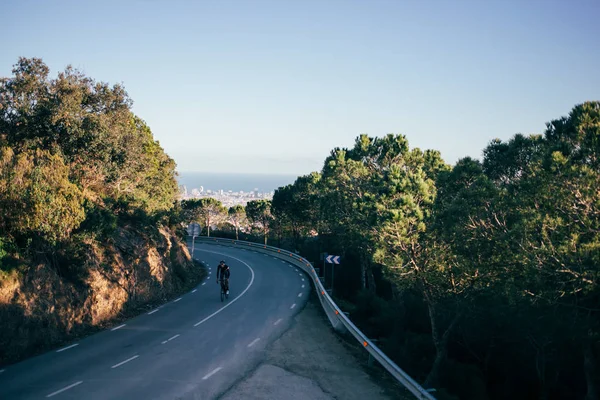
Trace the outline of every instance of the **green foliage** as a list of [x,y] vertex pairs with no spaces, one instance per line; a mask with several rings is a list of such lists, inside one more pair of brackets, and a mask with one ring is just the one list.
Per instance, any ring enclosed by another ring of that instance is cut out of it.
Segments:
[[0,228],[9,241],[22,253],[56,261],[63,250],[91,237],[100,240],[111,236],[119,223],[134,222],[142,227],[155,224],[165,219],[176,200],[177,192],[174,161],[166,155],[145,123],[131,112],[132,102],[122,86],[97,82],[69,66],[55,78],[50,78],[48,67],[39,59],[20,58],[12,70],[12,77],[0,78],[0,207],[3,211],[0,217]]
[[177,196],[177,186],[175,178],[175,163],[164,152],[146,124],[131,112],[130,108],[132,103],[122,86],[96,82],[70,66],[55,79],[48,79],[49,70],[40,59],[20,58],[13,70],[13,77],[0,79],[0,130],[4,135],[4,140],[17,154],[39,150],[46,151],[63,159],[69,170],[69,180],[81,190],[86,198],[93,200],[108,198],[125,200],[131,208],[139,208],[150,214],[170,209]]
[[30,239],[43,238],[51,244],[55,244],[68,238],[70,234],[84,220],[83,196],[79,188],[68,180],[68,168],[61,157],[42,150],[29,150],[16,155],[11,147],[0,147],[0,204],[5,211],[0,216],[0,225],[7,234],[20,243]]
[[[438,151],[411,149],[403,135],[387,135],[381,138],[360,135],[351,149],[334,149],[311,184],[303,185],[301,180],[277,190],[272,203],[273,226],[280,235],[291,237],[306,252],[325,251],[342,255],[343,267],[336,272],[336,283],[348,287],[360,282],[358,294],[338,288],[338,295],[351,296],[340,301],[352,314],[351,318],[371,337],[380,338],[382,348],[412,375],[439,389],[440,397],[479,398],[581,398],[597,385],[600,331],[600,287],[600,102],[588,102],[575,106],[568,116],[549,122],[544,135],[516,135],[508,141],[494,140],[484,149],[482,162],[464,157],[451,168],[443,162]],[[316,233],[318,246],[302,246]],[[255,204],[250,206],[249,216],[257,213]],[[377,273],[381,265],[383,278]]]
[[227,216],[227,209],[223,206],[221,202],[213,198],[202,198],[200,199],[183,200],[181,205],[183,210],[184,218],[187,223],[196,222],[200,222],[200,225],[205,228],[208,236],[210,236],[210,230],[213,225],[216,226]]
[[236,205],[229,208],[227,213],[228,215],[228,220],[227,222],[233,226],[235,230],[235,236],[236,240],[239,240],[239,234],[240,228],[247,228],[248,220],[244,206],[240,205]]
[[247,203],[246,208],[246,214],[251,223],[258,229],[262,232],[264,239],[264,244],[267,244],[267,239],[270,231],[273,218],[271,211],[271,201],[267,200],[255,200]]

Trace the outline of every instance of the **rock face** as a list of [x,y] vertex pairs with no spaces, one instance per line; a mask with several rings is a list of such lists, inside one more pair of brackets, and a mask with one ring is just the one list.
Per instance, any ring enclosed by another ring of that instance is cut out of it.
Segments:
[[45,264],[27,265],[0,276],[0,365],[11,363],[56,346],[75,337],[93,332],[122,319],[137,314],[141,308],[165,301],[192,286],[202,277],[204,271],[192,261],[186,246],[180,242],[172,231],[164,227],[143,232],[132,227],[122,227],[105,243],[87,243],[84,260],[80,265],[70,266],[67,274]]

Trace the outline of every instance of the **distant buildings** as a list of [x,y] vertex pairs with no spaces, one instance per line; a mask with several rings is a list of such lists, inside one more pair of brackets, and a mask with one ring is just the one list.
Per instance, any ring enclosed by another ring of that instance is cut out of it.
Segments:
[[182,186],[180,189],[180,199],[196,199],[208,197],[214,198],[220,201],[224,206],[229,207],[240,204],[245,206],[249,201],[263,199],[271,200],[274,194],[273,191],[265,193],[260,193],[256,187],[254,191],[247,193],[243,191],[235,192],[231,190],[225,191],[221,189],[217,191],[208,190],[204,191],[202,186],[200,190],[195,188],[189,194],[186,187]]

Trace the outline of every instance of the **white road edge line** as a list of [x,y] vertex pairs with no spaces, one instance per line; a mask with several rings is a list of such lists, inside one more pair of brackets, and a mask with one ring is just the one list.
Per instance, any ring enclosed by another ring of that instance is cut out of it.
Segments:
[[160,308],[158,308],[152,311],[147,313],[147,315],[150,315],[158,311],[159,311]]
[[118,367],[139,357],[139,355],[136,355],[132,357],[117,364],[111,367],[113,369]]
[[217,368],[202,378],[204,380],[206,380],[215,374],[223,368],[221,367],[219,367]]
[[277,320],[274,324],[274,326],[278,325],[282,320],[281,318]]
[[295,302],[290,308],[290,309],[294,309],[296,306]]
[[74,347],[78,346],[78,343],[71,345],[60,349],[56,351],[58,353],[69,349]]
[[249,344],[248,345],[247,347],[249,348],[253,346],[259,341],[260,341],[260,338],[257,338],[254,340]]
[[205,318],[194,325],[194,327],[198,326],[219,313],[236,302],[236,301],[246,293],[252,285],[254,281],[255,275],[253,269],[245,262],[235,257],[228,255],[222,253],[205,250],[200,250],[203,251],[223,255],[236,260],[248,267],[251,273],[251,279],[247,287],[236,297],[224,306]]
[[172,337],[162,342],[162,344],[165,344],[176,338],[180,336],[180,334],[176,334],[178,335],[175,335]]
[[125,324],[123,324],[121,325],[111,329],[111,331],[115,331],[127,325]]
[[195,293],[197,290],[198,289],[194,289],[194,291],[193,289],[191,293]]
[[182,298],[181,297],[177,299],[172,302],[175,303],[181,300]]
[[48,395],[45,397],[49,398],[61,393],[74,387],[79,385],[84,382],[83,381],[79,381],[75,383],[63,388]]

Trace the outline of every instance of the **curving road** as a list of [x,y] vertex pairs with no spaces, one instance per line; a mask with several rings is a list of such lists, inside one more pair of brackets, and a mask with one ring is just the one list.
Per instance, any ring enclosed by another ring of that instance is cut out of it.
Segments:
[[[261,358],[262,350],[285,331],[295,313],[305,305],[311,287],[309,280],[302,271],[286,262],[271,256],[247,250],[207,244],[197,244],[194,257],[208,264],[211,269],[208,278],[188,293],[158,308],[130,320],[125,323],[67,346],[7,367],[0,371],[0,399],[134,399],[207,399],[217,397],[252,370]],[[232,271],[230,299],[222,304],[219,297],[220,289],[215,280],[216,266],[221,258],[227,262]]]

